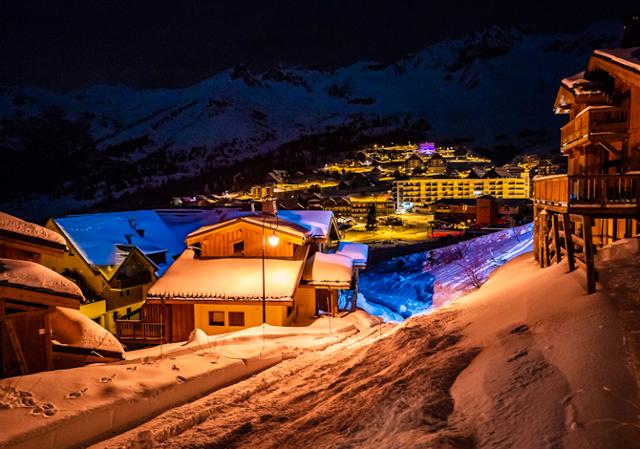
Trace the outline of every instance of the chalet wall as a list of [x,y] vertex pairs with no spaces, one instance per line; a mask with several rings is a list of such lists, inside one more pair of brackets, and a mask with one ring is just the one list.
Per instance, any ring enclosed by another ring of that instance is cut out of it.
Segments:
[[[226,332],[235,331],[248,327],[258,326],[262,324],[262,303],[260,302],[255,305],[216,303],[218,304],[198,304],[194,305],[195,327],[202,330],[209,335],[221,334]],[[266,312],[267,324],[275,326],[287,326],[291,317],[287,317],[287,304],[281,304],[267,303],[267,308]],[[224,326],[215,326],[209,325],[209,311],[219,311],[224,313]],[[229,312],[244,312],[245,326],[229,326]]]
[[[201,257],[230,257],[234,256],[234,243],[244,242],[244,257],[261,257],[263,248],[263,233],[261,227],[249,225],[245,223],[240,223],[233,225],[224,227],[210,234],[204,238],[201,243]],[[265,246],[265,257],[293,257],[295,249],[295,239],[293,239],[286,234],[275,230],[275,234],[279,237],[280,241],[274,248],[268,244],[268,239],[274,231],[266,227],[264,232]]]
[[314,287],[308,286],[300,286],[296,291],[294,297],[295,312],[297,316],[298,322],[303,323],[310,322],[316,314],[316,291]]

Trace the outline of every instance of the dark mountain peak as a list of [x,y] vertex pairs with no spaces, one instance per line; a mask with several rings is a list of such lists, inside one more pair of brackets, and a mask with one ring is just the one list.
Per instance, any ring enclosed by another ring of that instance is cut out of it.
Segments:
[[284,67],[282,64],[278,63],[271,68],[263,74],[262,73],[261,79],[265,81],[271,81],[278,82],[287,83],[291,84],[295,86],[303,87],[309,91],[309,86],[305,79],[301,76],[295,73],[295,72]]
[[236,80],[240,79],[245,82],[246,85],[251,86],[260,86],[261,82],[256,78],[248,68],[241,64],[238,64],[231,69],[229,76],[231,80]]

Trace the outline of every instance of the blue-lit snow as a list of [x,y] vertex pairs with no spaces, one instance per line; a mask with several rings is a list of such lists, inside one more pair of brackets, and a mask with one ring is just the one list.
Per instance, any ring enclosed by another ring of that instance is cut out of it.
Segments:
[[[476,288],[470,278],[469,273],[471,268],[481,282],[485,281],[494,270],[514,257],[532,250],[533,224],[527,224],[522,226],[497,232],[446,247],[433,250],[432,258],[429,251],[411,254],[390,259],[362,272],[359,285],[360,293],[357,305],[369,313],[380,317],[387,321],[400,321],[410,316],[423,313],[447,303]],[[453,254],[460,254],[459,248],[465,253],[464,259],[452,260]],[[436,259],[431,268],[429,258]]]

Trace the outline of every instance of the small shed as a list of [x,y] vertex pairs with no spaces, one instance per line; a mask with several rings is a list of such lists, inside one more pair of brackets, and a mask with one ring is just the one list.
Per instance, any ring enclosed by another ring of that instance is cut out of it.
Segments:
[[51,314],[58,307],[78,309],[83,297],[78,286],[61,275],[35,262],[0,258],[0,377],[7,377],[53,369],[53,363],[51,329]]

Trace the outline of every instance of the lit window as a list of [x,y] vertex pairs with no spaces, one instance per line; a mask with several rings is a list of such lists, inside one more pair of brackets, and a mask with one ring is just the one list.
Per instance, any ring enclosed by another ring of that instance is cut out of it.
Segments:
[[228,313],[229,317],[229,326],[245,326],[245,316],[244,312],[230,312]]
[[212,326],[224,326],[224,312],[220,311],[210,311],[209,314],[209,325]]

